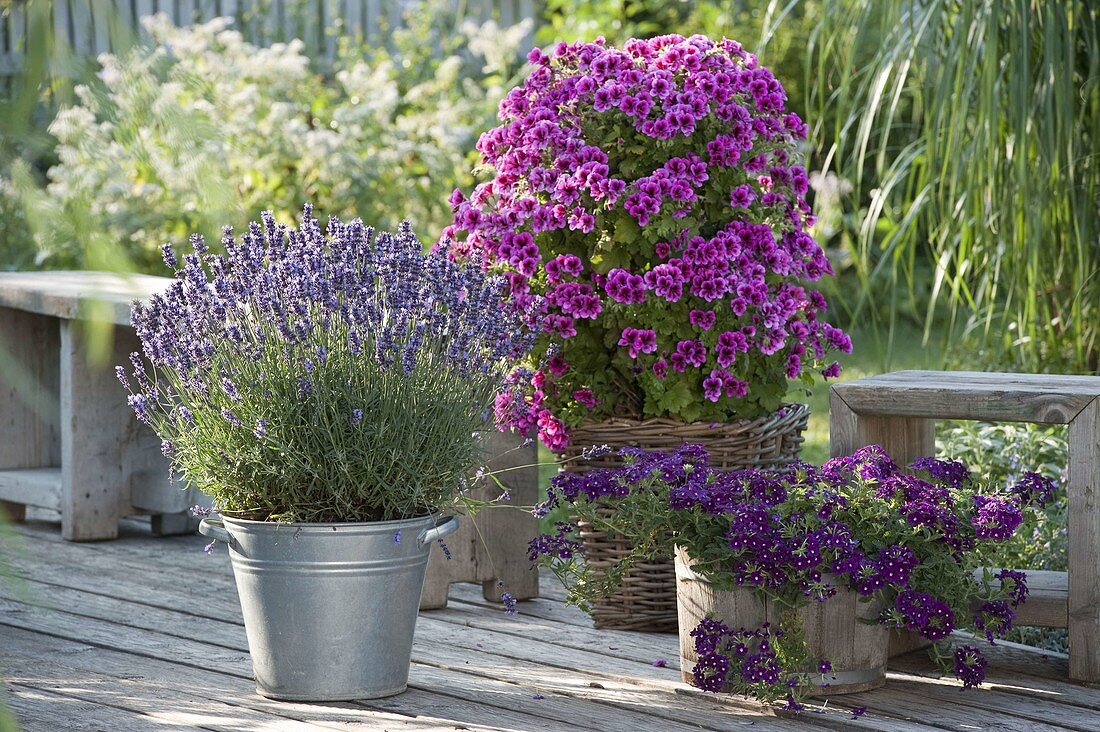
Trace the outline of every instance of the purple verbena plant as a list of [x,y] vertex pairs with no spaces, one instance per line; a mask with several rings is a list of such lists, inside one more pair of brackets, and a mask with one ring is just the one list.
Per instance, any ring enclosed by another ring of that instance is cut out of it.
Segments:
[[480,261],[460,266],[442,252],[426,253],[406,223],[396,234],[377,233],[357,219],[348,224],[331,218],[324,233],[307,205],[298,229],[277,223],[269,212],[238,239],[227,229],[221,243],[226,255],[211,254],[201,237],[191,237],[193,251],[179,261],[169,245],[164,246],[165,261],[176,273],[175,281],[146,305],[135,304],[131,317],[143,350],[132,355],[130,369],[118,369],[136,416],[156,430],[176,472],[213,497],[217,509],[245,518],[315,522],[389,520],[423,515],[445,509],[462,496],[467,477],[482,460],[478,431],[485,428],[495,393],[534,340],[529,321],[507,301],[507,280],[487,274]]
[[808,127],[785,107],[786,95],[779,81],[736,41],[668,35],[646,40],[631,39],[619,50],[603,42],[559,44],[550,56],[536,49],[530,53],[531,73],[500,102],[500,126],[483,134],[477,147],[492,177],[467,196],[457,190],[452,197],[454,218],[440,242],[459,257],[480,254],[508,277],[514,302],[525,307],[542,297],[539,322],[542,334],[529,365],[495,403],[498,421],[534,435],[556,452],[569,444],[569,428],[587,419],[669,417],[686,421],[730,421],[776,411],[793,381],[812,386],[815,373],[836,377],[840,366],[825,359],[829,350],[851,351],[850,338],[824,321],[826,299],[805,285],[831,273],[829,262],[808,231],[814,220],[805,196],[809,178],[797,158]]
[[[904,473],[879,446],[871,446],[816,467],[801,462],[784,471],[722,471],[710,469],[705,449],[691,444],[669,453],[622,449],[625,466],[580,474],[563,472],[552,479],[547,501],[534,509],[539,516],[560,508],[598,529],[621,534],[633,547],[632,553],[607,569],[587,566],[573,524],[558,523],[555,532],[531,541],[529,558],[553,569],[567,586],[570,601],[586,609],[592,600],[613,592],[627,570],[637,562],[668,554],[678,544],[695,563],[692,568],[719,589],[751,588],[789,609],[829,600],[841,586],[883,606],[878,622],[918,633],[935,642],[934,655],[970,687],[981,682],[985,662],[979,649],[969,646],[953,656],[945,651],[944,640],[956,629],[972,630],[992,643],[1011,629],[1016,607],[1027,599],[1026,575],[1021,571],[983,569],[997,545],[1014,534],[1024,513],[1052,499],[1055,487],[1051,480],[1029,472],[1015,485],[1001,489],[978,486],[962,463],[925,458],[917,461]],[[707,619],[693,634],[701,661],[694,674],[699,687],[710,690],[732,688],[768,700],[789,698],[788,706],[797,705],[803,680],[814,673],[795,627],[732,630],[737,618]],[[762,652],[757,646],[765,635],[772,639]],[[776,630],[788,635],[784,642],[774,640]],[[758,674],[765,667],[777,673]]]

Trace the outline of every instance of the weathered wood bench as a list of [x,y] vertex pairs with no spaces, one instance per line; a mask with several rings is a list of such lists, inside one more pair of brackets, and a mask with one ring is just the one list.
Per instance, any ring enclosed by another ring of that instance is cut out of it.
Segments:
[[1028,571],[1031,596],[1018,610],[1016,625],[1069,628],[1070,678],[1100,683],[1100,377],[965,372],[902,371],[833,385],[830,391],[830,435],[832,455],[843,455],[869,444],[881,444],[899,465],[907,465],[915,458],[935,454],[934,426],[937,419],[948,419],[1063,424],[1068,426],[1069,460],[1067,479],[1069,556],[1067,573]]
[[[168,466],[155,433],[135,420],[113,366],[128,363],[128,354],[140,348],[129,322],[130,301],[146,298],[168,286],[170,279],[138,275],[126,277],[102,272],[35,272],[31,273],[0,273],[0,507],[18,521],[29,505],[61,511],[63,538],[76,541],[110,539],[118,535],[118,518],[131,515],[151,515],[154,534],[186,533],[194,529],[187,511],[196,496],[168,480]],[[111,347],[97,359],[89,355],[88,325],[95,322],[110,329]]]

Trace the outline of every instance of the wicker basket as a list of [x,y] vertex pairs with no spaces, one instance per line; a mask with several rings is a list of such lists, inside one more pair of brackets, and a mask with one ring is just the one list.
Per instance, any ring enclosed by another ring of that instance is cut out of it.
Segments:
[[[730,470],[782,467],[794,461],[799,453],[809,413],[808,406],[790,403],[771,415],[729,424],[685,423],[664,419],[640,421],[617,419],[596,423],[586,423],[573,430],[570,445],[562,454],[563,458],[575,457],[591,445],[609,445],[613,452],[591,460],[576,460],[565,463],[565,470],[581,473],[603,468],[614,468],[623,464],[616,453],[620,447],[635,446],[647,450],[669,451],[688,443],[702,444],[708,449],[711,467]],[[625,575],[618,592],[591,605],[596,628],[664,632],[677,630],[676,576],[672,556],[651,562],[635,564]],[[610,566],[630,553],[632,547],[623,537],[596,529],[588,522],[579,522],[578,529],[588,563],[597,571]],[[613,508],[599,508],[610,515]]]

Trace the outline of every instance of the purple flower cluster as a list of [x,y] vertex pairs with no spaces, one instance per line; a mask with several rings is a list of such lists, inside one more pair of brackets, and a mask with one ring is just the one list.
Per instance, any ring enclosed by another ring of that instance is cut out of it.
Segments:
[[929,593],[912,590],[904,590],[896,596],[894,609],[901,621],[895,620],[892,624],[914,631],[931,640],[937,640],[948,636],[956,627],[955,613],[949,605]]
[[963,645],[954,652],[954,673],[964,684],[964,689],[980,685],[985,679],[985,669],[987,665],[987,661],[978,649],[969,645]]
[[977,514],[971,521],[976,528],[976,538],[981,539],[988,539],[996,541],[1002,541],[1008,539],[1022,522],[1022,513],[1019,505],[1013,497],[974,495],[973,500]]
[[915,460],[911,465],[912,469],[925,472],[932,478],[947,484],[957,490],[971,480],[970,470],[961,462],[941,460],[929,457],[923,457]]
[[1009,601],[1003,600],[995,600],[982,602],[973,619],[974,627],[980,632],[984,633],[990,644],[994,644],[995,638],[1004,637],[1012,627],[1015,615]]
[[1002,590],[1006,593],[1013,608],[1027,600],[1029,593],[1026,581],[1026,573],[1022,571],[1009,569],[1002,569],[993,576],[1000,581]]
[[[667,536],[698,562],[694,571],[716,583],[754,588],[795,608],[808,602],[826,602],[843,588],[878,600],[883,608],[878,621],[939,642],[961,626],[973,629],[994,640],[1011,630],[1016,608],[1028,595],[1025,573],[1013,569],[975,576],[986,546],[1011,536],[1019,526],[1025,497],[1040,501],[1045,483],[1007,493],[980,494],[966,467],[956,462],[922,459],[912,465],[921,475],[904,474],[881,447],[871,445],[817,467],[798,462],[783,471],[725,471],[712,468],[702,447],[689,445],[667,453],[622,449],[623,467],[582,473],[561,473],[551,481],[547,502],[537,509],[541,516],[564,506],[572,515],[589,516],[598,508],[603,525],[610,525],[646,551],[665,549],[658,537]],[[717,620],[707,620],[692,633],[701,659],[696,669],[696,684],[711,691],[721,689],[733,673],[746,683],[773,683],[779,673],[764,641],[762,650],[751,650],[753,634],[735,633]],[[557,533],[531,542],[529,559],[572,562],[577,549],[570,536],[573,526],[559,524]],[[981,664],[969,650],[967,669],[980,669]]]
[[[532,50],[530,75],[499,106],[500,125],[482,135],[476,147],[495,174],[467,196],[457,190],[451,197],[454,219],[439,242],[458,257],[482,255],[507,275],[514,302],[527,309],[541,293],[539,322],[546,344],[561,345],[557,368],[497,413],[498,419],[559,449],[568,441],[561,414],[606,416],[624,388],[645,395],[663,392],[662,380],[682,381],[715,419],[757,415],[764,395],[813,367],[835,377],[840,367],[822,361],[829,350],[851,351],[849,337],[823,320],[826,304],[822,295],[801,285],[832,273],[829,262],[807,230],[814,220],[807,202],[808,175],[792,157],[808,127],[785,108],[786,94],[777,79],[735,41],[668,35],[646,40],[631,39],[619,50],[603,42],[559,44],[551,55]],[[681,328],[656,328],[661,317],[693,329],[693,338],[675,337]],[[609,364],[619,378],[592,370],[594,360]],[[573,396],[580,391],[597,397],[586,401]]]
[[555,522],[555,534],[540,534],[530,541],[528,547],[528,560],[534,562],[541,556],[549,556],[559,559],[568,560],[583,553],[581,543],[567,537],[576,530],[576,526],[565,522]]
[[766,624],[758,628],[733,630],[718,620],[706,618],[691,632],[698,660],[692,671],[694,685],[702,690],[717,693],[734,684],[751,688],[785,686],[790,679],[797,683],[797,679],[784,669],[779,659],[777,642],[783,635],[783,631]]
[[1056,489],[1054,481],[1035,472],[1025,472],[1018,482],[1013,486],[1012,491],[1021,505],[1030,505],[1045,506],[1054,500]]

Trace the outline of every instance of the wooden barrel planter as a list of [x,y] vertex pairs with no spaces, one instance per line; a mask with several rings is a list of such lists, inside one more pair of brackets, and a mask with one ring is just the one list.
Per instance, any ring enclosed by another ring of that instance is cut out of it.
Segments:
[[[773,414],[756,419],[727,424],[685,423],[664,419],[642,421],[619,419],[583,424],[572,431],[570,446],[560,455],[565,458],[575,457],[592,445],[607,445],[613,449],[609,454],[590,460],[574,460],[564,464],[565,470],[577,473],[622,466],[617,450],[631,445],[649,451],[671,451],[691,442],[707,447],[711,467],[727,470],[780,468],[793,462],[799,454],[809,413],[805,404],[787,404]],[[677,630],[676,575],[672,557],[663,557],[650,562],[636,564],[625,576],[618,592],[591,605],[595,628],[661,632],[671,632]],[[597,571],[610,566],[630,553],[632,545],[621,536],[598,529],[582,520],[577,526],[587,562]]]
[[[832,666],[830,674],[812,674],[813,685],[809,695],[818,696],[856,693],[880,687],[884,684],[890,637],[888,626],[861,621],[877,619],[882,607],[876,602],[859,602],[859,595],[843,586],[833,598],[795,610],[803,627],[811,656],[816,659],[828,659]],[[717,590],[704,578],[692,570],[692,561],[679,546],[675,553],[675,568],[677,583],[681,676],[686,683],[693,683],[692,671],[698,659],[690,632],[707,616],[714,617],[732,628],[756,628],[766,622],[778,624],[780,609],[751,589]]]

